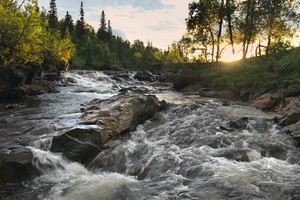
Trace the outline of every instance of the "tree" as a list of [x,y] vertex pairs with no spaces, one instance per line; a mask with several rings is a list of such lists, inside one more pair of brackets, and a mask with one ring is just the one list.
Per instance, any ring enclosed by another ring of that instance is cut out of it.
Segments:
[[76,30],[76,34],[78,38],[82,38],[86,33],[86,31],[85,26],[86,28],[85,22],[84,15],[83,2],[81,2],[80,7],[80,19],[76,21],[75,30]]
[[112,34],[112,29],[110,20],[108,20],[108,31],[109,37],[112,37],[113,33]]
[[248,53],[249,45],[254,42],[259,32],[259,22],[261,21],[261,17],[262,17],[259,12],[257,1],[258,0],[245,0],[239,4],[239,16],[240,16],[237,21],[238,32],[237,36],[238,35],[239,39],[236,41],[240,41],[242,44],[242,48],[243,54],[242,58],[245,59]]
[[71,33],[74,31],[74,28],[72,16],[70,15],[68,11],[67,11],[63,21],[62,22],[62,32],[63,36],[67,31],[66,31],[68,28],[68,32]]
[[233,29],[233,23],[232,25],[233,20],[232,19],[236,9],[236,7],[234,3],[234,0],[226,0],[225,5],[225,20],[227,21],[228,27],[228,32],[231,48],[232,46],[232,53],[235,54],[234,42]]
[[164,54],[166,54],[167,60],[170,63],[181,63],[185,62],[185,59],[182,51],[181,50],[180,44],[178,42],[174,42],[168,47],[168,51]]
[[92,63],[92,55],[91,44],[91,40],[90,36],[88,36],[87,43],[86,42],[86,47],[85,52],[86,50],[85,55],[85,62],[86,66],[91,67]]
[[10,66],[14,64],[22,64],[30,62],[43,63],[43,50],[49,47],[46,45],[45,40],[47,34],[45,22],[41,19],[41,13],[39,12],[38,5],[36,0],[30,0],[23,6],[24,10],[21,10],[16,1],[6,0],[2,0],[0,3],[0,12],[1,16],[0,21],[0,37],[1,35],[0,44],[0,65],[5,66]]
[[102,11],[100,21],[100,26],[97,32],[97,37],[100,41],[105,42],[106,42],[111,38],[112,32],[110,21],[108,23],[108,27],[106,21],[105,13],[106,12]]
[[267,40],[266,51],[266,55],[268,55],[272,42],[277,43],[283,43],[286,38],[292,36],[292,28],[294,24],[299,22],[299,15],[296,11],[300,1],[294,0],[274,0],[272,1],[258,1],[259,8],[262,16],[263,14],[262,20],[261,27],[266,36]]
[[64,37],[60,44],[59,55],[62,61],[64,62],[65,66],[65,70],[66,72],[69,68],[69,62],[74,54],[76,49],[71,37],[68,26],[67,25],[66,30],[64,34]]
[[50,0],[50,9],[48,13],[48,24],[49,28],[56,29],[58,28],[58,24],[57,9],[55,0]]
[[109,69],[107,68],[111,68],[112,64],[111,56],[111,52],[107,43],[105,43],[104,48],[104,60],[103,64],[104,66],[102,67]]
[[199,0],[199,2],[193,2],[189,4],[189,15],[186,20],[188,32],[194,37],[196,41],[200,42],[202,46],[206,49],[211,49],[211,61],[218,60],[219,56],[219,46],[221,34],[222,20],[220,16],[220,3],[216,0],[208,1],[210,0]]

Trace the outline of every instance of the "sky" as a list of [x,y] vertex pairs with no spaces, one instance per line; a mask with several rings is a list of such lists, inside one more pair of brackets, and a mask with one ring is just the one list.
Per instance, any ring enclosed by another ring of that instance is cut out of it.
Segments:
[[[153,46],[165,50],[174,41],[179,41],[186,31],[186,27],[185,20],[188,16],[188,4],[194,0],[83,0],[83,3],[85,14],[85,21],[94,27],[96,31],[99,27],[101,13],[104,9],[106,19],[111,21],[111,25],[113,30],[113,34],[120,36],[124,39],[132,42],[137,39],[142,40],[146,46],[148,41],[152,42]],[[56,4],[58,12],[59,19],[65,16],[66,12],[69,12],[75,22],[79,17],[80,3],[82,0],[56,0]],[[38,0],[40,7],[44,7],[48,11],[49,9],[49,4],[50,0]]]

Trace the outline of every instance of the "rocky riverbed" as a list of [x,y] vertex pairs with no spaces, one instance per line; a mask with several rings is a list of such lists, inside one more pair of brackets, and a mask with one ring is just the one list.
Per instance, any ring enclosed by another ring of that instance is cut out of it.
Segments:
[[134,74],[126,72],[117,73],[113,72],[74,71],[66,73],[58,83],[60,92],[31,97],[13,102],[1,102],[0,111],[1,148],[0,153],[0,196],[5,199],[186,199],[300,199],[300,153],[297,132],[299,130],[297,120],[291,121],[289,111],[297,111],[293,100],[286,99],[279,104],[279,108],[285,111],[280,113],[264,111],[250,106],[246,103],[231,100],[226,92],[215,92],[202,86],[179,87],[184,93],[173,90],[170,84],[157,82],[161,77],[145,71],[139,80],[146,79],[147,82],[135,80]]

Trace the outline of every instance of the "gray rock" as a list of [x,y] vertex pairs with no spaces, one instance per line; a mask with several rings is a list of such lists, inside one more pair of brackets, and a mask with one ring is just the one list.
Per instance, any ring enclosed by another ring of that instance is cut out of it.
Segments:
[[135,74],[134,78],[140,81],[145,81],[154,82],[156,79],[155,75],[154,75],[150,72],[146,70],[142,70],[144,71],[139,71]]
[[38,173],[37,169],[31,164],[33,156],[31,152],[28,148],[19,146],[11,149],[1,149],[0,152],[0,185],[2,184],[9,183],[18,182],[36,177]]
[[94,128],[88,129],[81,129],[77,128],[69,131],[59,136],[54,137],[51,149],[51,151],[58,152],[62,152],[64,156],[71,160],[79,161],[84,163],[97,154],[101,150],[110,146],[105,144],[109,141],[116,139],[122,134],[136,129],[137,125],[142,123],[153,116],[157,112],[164,108],[166,102],[160,101],[154,96],[150,95],[126,93],[122,93],[106,100],[94,100],[87,105],[82,109],[84,112],[79,123],[85,125],[99,125],[98,129]]

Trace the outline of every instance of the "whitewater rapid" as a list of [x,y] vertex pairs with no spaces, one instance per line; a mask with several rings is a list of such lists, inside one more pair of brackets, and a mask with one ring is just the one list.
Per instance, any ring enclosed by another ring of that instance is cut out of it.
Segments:
[[[218,99],[203,98],[196,96],[185,96],[166,87],[162,88],[149,86],[132,79],[120,81],[116,81],[101,72],[92,72],[73,71],[65,74],[65,79],[72,79],[73,83],[60,88],[60,94],[46,94],[39,96],[39,104],[31,107],[24,102],[24,106],[15,111],[11,111],[7,121],[14,121],[16,117],[20,120],[25,120],[19,127],[35,123],[36,139],[30,142],[28,146],[34,156],[32,163],[39,170],[40,176],[15,186],[17,192],[5,196],[5,199],[41,199],[54,200],[58,199],[69,200],[78,199],[104,200],[143,199],[147,200],[180,199],[192,200],[247,199],[263,200],[300,199],[300,151],[291,137],[282,133],[277,125],[272,121],[276,114],[262,112],[246,105],[236,104],[225,106]],[[159,99],[167,101],[167,106],[165,110],[156,114],[153,118],[140,125],[115,147],[102,151],[89,163],[85,166],[79,163],[68,161],[60,155],[49,151],[51,144],[51,137],[78,125],[78,121],[80,117],[80,106],[95,98],[106,99],[118,93],[120,88],[135,86],[147,87],[151,94],[157,95]],[[247,119],[246,126],[239,129],[227,130],[222,127],[231,121],[243,117]],[[13,132],[13,126],[6,130]]]

